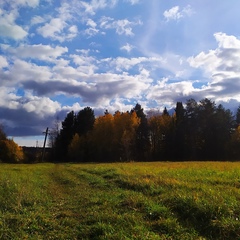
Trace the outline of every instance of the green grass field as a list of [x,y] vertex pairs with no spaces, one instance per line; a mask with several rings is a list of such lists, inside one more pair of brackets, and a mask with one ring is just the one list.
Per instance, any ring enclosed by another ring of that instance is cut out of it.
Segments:
[[240,239],[240,163],[222,162],[186,162],[182,163],[155,162],[153,163],[124,163],[102,164],[68,164],[0,165],[0,239],[127,239],[236,239]]

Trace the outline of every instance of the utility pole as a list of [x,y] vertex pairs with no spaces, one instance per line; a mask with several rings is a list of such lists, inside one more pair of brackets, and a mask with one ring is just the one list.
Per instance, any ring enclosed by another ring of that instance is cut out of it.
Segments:
[[42,132],[46,135],[45,136],[43,148],[42,155],[42,161],[43,163],[45,153],[46,139],[47,141],[48,131],[48,126],[46,129],[46,132]]

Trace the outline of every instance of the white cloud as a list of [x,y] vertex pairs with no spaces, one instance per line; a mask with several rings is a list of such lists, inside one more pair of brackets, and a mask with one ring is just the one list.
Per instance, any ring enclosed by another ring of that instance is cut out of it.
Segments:
[[209,78],[209,82],[207,86],[203,89],[202,89],[206,97],[210,97],[219,101],[222,99],[228,101],[231,99],[236,99],[240,100],[239,94],[240,78],[240,68],[239,64],[240,60],[240,40],[234,36],[230,36],[224,33],[215,33],[214,36],[218,44],[217,48],[213,50],[209,50],[208,52],[202,52],[196,56],[188,59],[190,66],[199,69],[203,70]]
[[19,16],[19,8],[24,7],[29,7],[34,8],[38,6],[39,4],[39,0],[30,0],[32,1],[24,0],[15,0],[9,1],[5,0],[1,0],[0,3],[0,7],[2,6],[2,9],[0,8],[0,36],[6,38],[10,38],[16,40],[21,40],[25,38],[28,34],[27,30],[18,24],[16,22]]
[[[77,25],[73,24],[75,9],[74,11],[75,1],[73,1],[73,5],[67,4],[69,3],[63,2],[61,5],[57,10],[56,8],[57,15],[55,16],[48,16],[46,17],[51,19],[42,26],[39,26],[37,29],[38,34],[42,35],[45,38],[51,38],[49,39],[60,41],[58,42],[70,41],[77,36],[78,32],[78,28]],[[32,20],[34,21],[32,22],[38,22],[42,20],[37,18]]]
[[83,1],[73,0],[71,1],[72,11],[76,13],[81,17],[85,17],[91,15],[95,15],[97,12],[98,11],[102,9],[111,8],[115,7],[118,2],[118,0],[99,0]]
[[140,2],[140,0],[126,0],[124,1],[129,2],[133,5],[134,5]]
[[104,29],[115,29],[117,34],[119,35],[134,36],[133,30],[133,26],[140,25],[142,25],[142,22],[140,21],[132,21],[132,22],[127,19],[115,20],[112,18],[106,17],[102,17],[100,21],[100,27]]
[[16,56],[20,58],[33,58],[37,59],[51,62],[54,61],[63,54],[69,51],[67,47],[63,47],[57,46],[55,48],[50,46],[51,45],[44,45],[40,44],[36,45],[25,45],[23,44],[16,48],[15,48],[8,46],[7,48],[5,44],[3,48],[2,49],[6,52]]
[[43,23],[46,21],[43,17],[39,16],[35,16],[33,17],[32,17],[31,21],[31,25],[35,25]]
[[237,37],[230,35],[232,36],[230,36],[226,34],[221,32],[218,32],[214,34],[214,36],[217,42],[218,42],[218,46],[221,48],[225,48],[240,49],[240,40],[236,38]]
[[97,24],[91,19],[88,19],[86,25],[91,27],[92,28],[96,28]]
[[214,50],[209,50],[207,53],[203,52],[194,57],[190,57],[188,60],[191,66],[197,68],[201,68],[206,72],[211,75],[218,74],[216,73],[224,72],[229,74],[238,73],[240,72],[239,60],[240,60],[239,56],[240,52],[240,40],[238,39],[234,36],[229,36],[224,33],[215,33],[214,36],[218,44],[218,48]]
[[14,86],[18,85],[18,86],[28,81],[41,81],[45,82],[50,80],[52,77],[52,73],[50,67],[45,66],[41,66],[31,63],[18,59],[16,59],[13,64],[13,65],[9,67],[8,77],[6,81],[1,84],[8,86]]
[[78,33],[78,29],[76,25],[73,25],[69,27],[68,30],[68,34],[66,35],[66,39],[69,40],[70,40],[76,37]]
[[127,44],[121,47],[120,49],[123,50],[127,51],[128,53],[131,52],[134,47],[135,46],[133,46],[128,43]]
[[71,40],[77,36],[78,30],[77,26],[75,25],[69,26],[63,19],[59,18],[52,18],[49,23],[47,23],[43,26],[38,28],[37,31],[40,34],[45,38],[50,38],[54,40],[58,40],[60,42],[68,41]]
[[55,40],[63,41],[61,35],[61,34],[63,30],[66,26],[66,23],[62,20],[59,18],[54,18],[50,20],[50,22],[45,24],[44,26],[40,27],[37,29],[38,33],[42,35],[43,37],[48,38],[57,39]]
[[164,14],[164,16],[167,20],[174,19],[174,20],[178,19],[182,17],[182,15],[179,11],[179,6],[176,6],[168,10],[164,11],[163,16]]
[[5,57],[0,55],[0,69],[8,66],[8,62],[6,58]]
[[147,99],[153,99],[158,102],[159,105],[164,104],[162,103],[172,106],[174,106],[175,103],[176,105],[176,101],[180,101],[190,96],[195,92],[197,91],[193,86],[191,81],[187,81],[177,82],[171,83],[168,78],[164,78],[160,80],[155,85],[151,86],[149,90],[147,95]]
[[39,0],[12,0],[11,3],[12,6],[23,6],[32,7],[34,8],[38,6],[39,4]]
[[9,14],[5,13],[0,14],[0,36],[3,37],[11,38],[15,40],[20,40],[24,38],[28,35],[27,31],[26,31],[20,26],[15,23],[16,16],[17,15],[13,12]]
[[179,19],[184,17],[187,16],[191,16],[194,12],[189,4],[188,6],[184,7],[181,11],[179,6],[175,6],[168,10],[164,11],[164,13],[163,14],[167,21],[174,20],[179,20]]
[[17,101],[21,98],[18,96],[14,93],[14,88],[10,88],[2,86],[1,85],[0,92],[0,96],[1,100],[0,103],[0,107],[4,107],[12,109],[17,109],[19,105]]
[[32,112],[36,114],[40,117],[42,118],[47,115],[53,115],[58,111],[59,111],[61,107],[59,103],[50,99],[46,97],[28,96],[25,101],[26,102],[22,104],[22,108],[28,112]]
[[97,23],[92,20],[93,19],[88,19],[86,23],[86,26],[90,27],[88,28],[83,32],[87,35],[92,36],[96,35],[99,31],[96,27],[97,27]]

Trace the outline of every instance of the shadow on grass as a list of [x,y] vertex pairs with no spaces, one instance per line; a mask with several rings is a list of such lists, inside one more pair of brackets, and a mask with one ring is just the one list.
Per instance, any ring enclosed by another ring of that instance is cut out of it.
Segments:
[[238,222],[235,226],[230,224],[229,221],[227,224],[227,218],[224,226],[221,218],[224,218],[225,213],[221,212],[216,208],[207,203],[197,204],[193,198],[178,198],[171,200],[166,204],[170,206],[171,210],[176,214],[179,221],[182,225],[189,228],[189,227],[193,228],[198,232],[200,236],[204,236],[208,239],[240,239],[240,225]]

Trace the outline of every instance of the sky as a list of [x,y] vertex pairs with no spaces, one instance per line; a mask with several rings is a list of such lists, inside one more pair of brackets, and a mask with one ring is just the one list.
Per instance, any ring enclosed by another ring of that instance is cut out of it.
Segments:
[[169,109],[173,108],[179,100],[185,103],[187,99],[193,98],[198,101],[204,98],[209,98],[217,104],[222,104],[234,112],[240,103],[240,30],[239,26],[240,18],[240,0],[221,1],[217,0],[109,0],[0,0],[0,122],[4,127],[5,132],[15,140],[19,145],[32,146],[41,145],[44,139],[43,133],[47,127],[52,128],[57,120],[61,122],[72,109],[76,112],[88,106],[94,109],[96,115],[102,115],[106,109],[110,112],[131,110],[138,103],[147,111],[153,109],[162,111],[165,106]]

